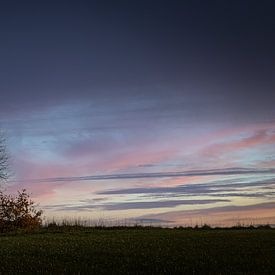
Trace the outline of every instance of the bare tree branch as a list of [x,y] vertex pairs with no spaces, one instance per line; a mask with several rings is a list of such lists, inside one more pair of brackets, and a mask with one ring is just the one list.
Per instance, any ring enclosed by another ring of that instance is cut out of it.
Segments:
[[0,132],[0,182],[8,179],[8,156],[6,148],[6,141],[4,137],[3,133]]

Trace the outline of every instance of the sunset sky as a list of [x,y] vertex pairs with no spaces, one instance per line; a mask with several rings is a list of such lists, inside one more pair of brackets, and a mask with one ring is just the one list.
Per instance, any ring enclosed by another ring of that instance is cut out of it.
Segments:
[[107,1],[14,1],[1,1],[0,8],[0,126],[7,139],[12,175],[5,188],[12,192],[26,187],[45,212],[46,217],[96,219],[171,225],[193,225],[200,223],[219,225],[275,223],[275,1],[213,1],[169,0]]

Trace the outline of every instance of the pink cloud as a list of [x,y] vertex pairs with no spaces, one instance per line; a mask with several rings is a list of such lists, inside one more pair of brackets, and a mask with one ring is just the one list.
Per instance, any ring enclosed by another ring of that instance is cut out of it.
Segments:
[[[191,163],[191,170],[193,164],[203,168],[207,166],[216,168],[230,166],[230,159],[227,158],[227,163],[223,162],[217,163],[216,157],[220,155],[252,148],[263,145],[275,143],[275,133],[269,130],[274,128],[274,124],[261,124],[257,125],[252,125],[245,128],[235,128],[213,132],[191,139],[182,138],[178,135],[170,139],[160,139],[147,141],[142,140],[134,144],[129,144],[111,150],[104,150],[101,154],[101,148],[97,149],[87,141],[77,144],[70,149],[71,158],[65,162],[54,160],[49,160],[48,162],[36,160],[26,152],[21,152],[21,157],[15,160],[16,179],[34,179],[60,177],[81,176],[95,174],[105,172],[109,173],[124,170],[129,171],[129,169],[146,169],[138,167],[154,164],[159,164],[170,161],[184,159],[186,163]],[[36,196],[44,200],[52,198],[56,195],[55,191],[71,184],[67,182],[62,183],[19,183],[13,186],[13,190],[21,189],[21,187],[25,187],[31,191]],[[167,179],[158,181],[142,182],[148,186],[172,186],[182,184],[196,183],[200,179],[196,177],[188,178]],[[81,188],[82,192],[95,190],[83,184],[83,186],[70,186],[70,188]],[[239,139],[240,134],[254,132],[250,136]],[[210,145],[213,140],[217,141],[231,139],[231,141],[225,141]],[[209,157],[214,159],[214,162],[208,161]],[[196,155],[196,148],[203,148],[197,152]],[[274,165],[274,163],[264,164],[261,165]],[[171,169],[163,167],[162,170]],[[99,184],[97,188],[101,188]]]
[[258,146],[275,143],[275,134],[269,134],[266,130],[262,130],[255,133],[248,137],[239,139],[240,140],[234,140],[229,142],[217,143],[210,146],[202,150],[202,155],[207,156],[214,157],[223,154],[239,151],[247,149],[250,149],[255,147]]
[[25,182],[18,182],[18,183],[11,185],[7,188],[7,191],[14,194],[18,191],[25,189],[30,193],[32,198],[36,199],[41,203],[48,202],[56,196],[56,194],[55,190],[59,188],[64,185],[66,184],[60,182],[56,183],[44,183],[38,182],[40,183],[29,182],[31,183]]
[[260,162],[258,165],[263,168],[274,168],[275,166],[275,160],[268,160],[266,161]]
[[151,214],[143,216],[145,218],[150,218],[167,220],[174,221],[175,224],[178,224],[190,226],[200,225],[205,223],[218,226],[231,226],[235,225],[240,222],[246,225],[253,224],[260,224],[275,223],[275,204],[271,202],[272,203],[264,203],[256,205],[238,206],[234,207],[234,206],[217,207],[206,209],[191,210],[181,211],[172,211],[163,213],[155,214]]

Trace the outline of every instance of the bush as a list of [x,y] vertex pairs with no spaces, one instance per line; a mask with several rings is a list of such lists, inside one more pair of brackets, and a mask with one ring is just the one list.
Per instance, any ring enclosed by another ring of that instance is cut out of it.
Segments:
[[42,210],[36,210],[34,202],[30,199],[30,195],[29,195],[24,188],[22,191],[19,191],[17,196],[7,195],[0,191],[0,231],[5,232],[3,231],[8,231],[18,229],[33,229],[41,226],[42,222]]
[[202,227],[201,225],[201,229],[208,230],[212,229],[210,225],[206,224],[205,223]]

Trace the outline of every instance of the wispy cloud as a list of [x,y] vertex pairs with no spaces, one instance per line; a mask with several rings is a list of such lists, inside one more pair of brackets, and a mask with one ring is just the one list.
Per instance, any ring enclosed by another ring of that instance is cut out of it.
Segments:
[[271,168],[266,169],[234,168],[229,168],[225,169],[218,169],[200,170],[196,170],[173,172],[167,172],[145,173],[136,173],[114,174],[93,175],[89,176],[69,177],[43,178],[39,179],[33,179],[19,180],[15,182],[22,182],[26,181],[31,182],[60,182],[83,181],[87,181],[110,180],[136,179],[155,178],[160,178],[183,177],[204,176],[219,175],[224,176],[228,175],[259,174],[275,174],[275,169]]
[[221,199],[210,199],[202,200],[171,200],[149,201],[145,201],[127,202],[113,203],[97,204],[71,205],[61,205],[53,206],[51,207],[59,210],[68,211],[87,211],[93,209],[98,209],[98,208],[111,211],[116,210],[121,210],[142,209],[165,208],[170,208],[175,207],[181,205],[198,205],[211,204],[221,202],[229,202],[229,200]]
[[133,222],[139,224],[150,224],[148,225],[153,224],[166,224],[173,223],[173,221],[160,219],[153,219],[147,218],[149,219],[143,218],[132,218],[134,219],[129,219],[130,222]]
[[[271,179],[256,181],[252,181],[248,180],[244,182],[239,182],[240,179],[231,179],[225,180],[213,181],[199,184],[181,185],[169,187],[148,187],[133,188],[123,189],[109,190],[98,192],[98,194],[105,195],[119,195],[125,194],[123,195],[130,194],[164,194],[162,193],[169,194],[167,193],[181,195],[185,194],[194,195],[202,195],[215,193],[222,192],[232,192],[236,191],[241,188],[254,187],[260,187],[262,188],[268,186],[275,186],[275,179]],[[244,195],[246,193],[241,193]]]
[[[205,147],[201,150],[200,155],[202,158],[213,159],[225,157],[225,155],[228,160],[229,158],[228,154],[236,156],[236,155],[240,155],[247,156],[247,152],[245,155],[245,150],[249,150],[249,151],[253,150],[257,148],[261,148],[261,146],[265,146],[270,145],[275,143],[275,135],[273,129],[261,129],[255,130],[251,133],[243,133],[247,135],[244,137],[240,136],[236,136],[231,140],[227,140],[222,142],[220,141]],[[239,135],[242,133],[240,132]]]
[[200,209],[190,210],[184,210],[170,211],[162,213],[150,214],[137,217],[138,218],[143,219],[141,218],[164,219],[172,220],[176,223],[186,223],[202,221],[206,222],[222,224],[236,224],[238,219],[245,220],[251,222],[259,218],[263,223],[270,221],[275,220],[274,209],[275,211],[275,201],[272,202],[260,203],[248,205],[232,205],[212,207]]

